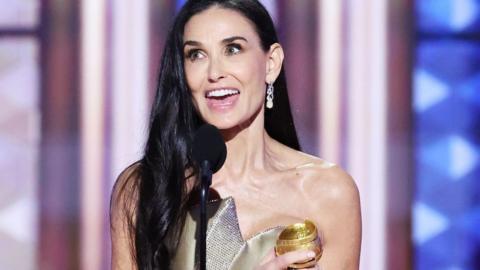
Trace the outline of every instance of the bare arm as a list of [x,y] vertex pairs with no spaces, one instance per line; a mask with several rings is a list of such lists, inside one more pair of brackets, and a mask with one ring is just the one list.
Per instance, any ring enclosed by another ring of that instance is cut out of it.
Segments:
[[[299,212],[307,207],[307,215],[304,217],[311,219],[317,226],[322,241],[323,253],[321,258],[315,267],[308,269],[337,270],[359,270],[359,263],[361,239],[361,226],[360,203],[358,191],[353,179],[347,174],[337,167],[332,167],[325,169],[316,167],[309,171],[303,184],[301,190],[303,198],[298,200],[299,204],[296,207]],[[266,257],[259,269],[285,269],[286,266],[294,262],[306,259],[305,254],[299,253],[287,254],[277,257],[271,255]]]
[[358,190],[352,178],[338,168],[335,168],[334,176],[327,183],[326,187],[322,189],[322,196],[318,197],[317,203],[318,207],[317,214],[311,215],[315,217],[315,222],[320,225],[321,232],[324,251],[321,259],[319,262],[320,269],[327,270],[334,269],[355,270],[359,268],[359,263],[361,240],[361,225],[360,202]]
[[116,270],[132,270],[137,269],[134,257],[133,227],[136,198],[137,171],[138,165],[134,164],[122,172],[118,178],[112,192],[110,213],[112,253],[111,262],[111,269]]

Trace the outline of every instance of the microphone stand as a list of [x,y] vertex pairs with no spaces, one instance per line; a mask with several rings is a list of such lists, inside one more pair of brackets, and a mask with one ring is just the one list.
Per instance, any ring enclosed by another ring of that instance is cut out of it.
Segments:
[[201,174],[200,204],[200,270],[206,270],[206,241],[207,219],[207,205],[209,189],[212,181],[212,172],[211,167],[207,159],[202,161],[200,170]]

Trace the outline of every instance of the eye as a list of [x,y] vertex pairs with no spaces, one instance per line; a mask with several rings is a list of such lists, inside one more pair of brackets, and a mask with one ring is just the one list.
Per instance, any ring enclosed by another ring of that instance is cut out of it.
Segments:
[[228,44],[226,48],[226,54],[229,55],[235,55],[241,52],[242,48],[241,45],[234,43],[230,44]]
[[188,50],[185,56],[188,60],[192,61],[192,62],[205,57],[202,51],[198,49],[190,49],[192,50]]

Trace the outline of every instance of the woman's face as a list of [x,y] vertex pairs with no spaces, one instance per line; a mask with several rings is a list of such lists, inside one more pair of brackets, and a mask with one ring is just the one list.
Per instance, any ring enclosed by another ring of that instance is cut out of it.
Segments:
[[184,30],[184,54],[185,60],[184,65],[187,82],[192,94],[196,108],[204,120],[220,129],[228,129],[249,121],[255,115],[263,109],[265,93],[265,84],[268,78],[267,74],[269,70],[269,53],[263,51],[260,40],[251,22],[239,13],[232,10],[213,7],[193,16],[187,23]]

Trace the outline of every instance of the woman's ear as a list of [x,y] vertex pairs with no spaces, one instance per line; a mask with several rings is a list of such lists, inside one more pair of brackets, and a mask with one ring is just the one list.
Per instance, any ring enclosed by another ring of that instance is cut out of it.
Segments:
[[268,58],[266,68],[266,77],[265,79],[266,83],[273,83],[277,78],[281,70],[283,62],[284,56],[284,54],[282,46],[278,43],[273,43],[270,47],[268,54]]

